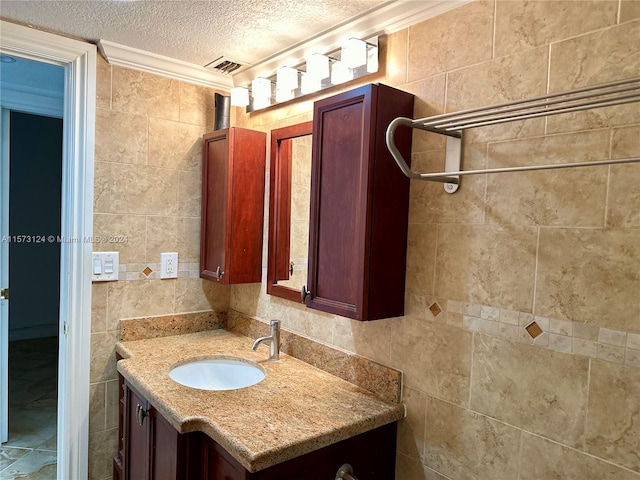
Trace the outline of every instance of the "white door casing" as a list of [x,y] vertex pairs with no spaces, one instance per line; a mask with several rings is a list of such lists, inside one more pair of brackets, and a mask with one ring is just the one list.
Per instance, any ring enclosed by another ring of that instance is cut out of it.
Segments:
[[60,243],[61,251],[59,377],[57,478],[61,480],[72,479],[86,479],[88,474],[89,375],[90,367],[91,287],[91,264],[92,244],[86,240],[92,236],[96,71],[96,49],[95,45],[0,21],[0,52],[65,67],[64,105],[61,237],[66,240]]
[[[0,134],[2,149],[0,153],[0,273],[0,288],[8,288],[9,244],[6,240],[9,229],[9,122],[9,110],[0,107]],[[8,301],[0,299],[0,443],[7,442],[8,438],[8,338],[9,332]]]

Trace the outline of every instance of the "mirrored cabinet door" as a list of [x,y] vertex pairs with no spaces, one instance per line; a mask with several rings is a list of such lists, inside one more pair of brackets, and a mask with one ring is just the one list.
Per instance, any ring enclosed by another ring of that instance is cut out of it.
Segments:
[[307,282],[310,188],[312,136],[312,121],[271,131],[269,235],[267,285],[267,293],[301,303],[301,289]]

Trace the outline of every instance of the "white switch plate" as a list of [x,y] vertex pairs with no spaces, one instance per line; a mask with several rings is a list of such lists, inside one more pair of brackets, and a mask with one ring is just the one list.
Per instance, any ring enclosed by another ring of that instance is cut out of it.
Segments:
[[161,253],[161,266],[160,277],[161,279],[170,278],[177,278],[178,274],[178,252],[171,252],[169,253]]
[[92,257],[92,281],[96,282],[107,281],[117,281],[119,273],[119,252],[93,252]]

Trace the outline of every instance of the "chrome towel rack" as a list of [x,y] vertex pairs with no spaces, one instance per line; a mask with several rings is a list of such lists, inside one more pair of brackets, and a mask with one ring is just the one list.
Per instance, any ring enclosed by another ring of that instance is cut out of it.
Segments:
[[[458,189],[461,176],[471,175],[557,169],[631,163],[640,162],[640,157],[587,162],[575,162],[541,165],[470,170],[461,171],[462,147],[462,132],[467,129],[590,109],[640,102],[640,76],[627,79],[540,96],[524,100],[513,101],[488,107],[477,108],[419,119],[412,119],[401,117],[394,119],[389,125],[386,132],[386,144],[395,161],[406,176],[413,179],[442,182],[447,193],[454,193]],[[400,125],[440,134],[446,136],[445,165],[443,172],[431,173],[419,173],[412,171],[395,145],[394,140],[395,131]]]

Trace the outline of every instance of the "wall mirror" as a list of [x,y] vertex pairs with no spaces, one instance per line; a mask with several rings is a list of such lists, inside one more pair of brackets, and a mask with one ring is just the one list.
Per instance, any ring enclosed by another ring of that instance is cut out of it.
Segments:
[[311,172],[312,132],[313,121],[271,130],[270,169],[269,235],[268,248],[267,293],[301,303],[301,290],[307,279],[307,269]]

